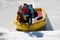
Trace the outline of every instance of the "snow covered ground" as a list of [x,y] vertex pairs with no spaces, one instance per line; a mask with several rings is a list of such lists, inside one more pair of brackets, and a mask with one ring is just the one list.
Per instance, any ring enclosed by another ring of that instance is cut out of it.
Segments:
[[[0,40],[17,40],[21,39],[22,40],[59,40],[60,36],[60,0],[0,0]],[[47,17],[46,29],[47,31],[43,31],[31,32],[17,32],[15,29],[13,21],[18,9],[18,7],[21,3],[22,5],[24,3],[33,4],[33,7],[39,7],[44,8],[44,9],[46,13]],[[54,31],[49,31],[47,30],[52,30]]]
[[0,28],[0,40],[60,40],[60,30],[52,31],[43,31],[31,32],[24,32],[16,31],[12,31],[8,29],[2,28]]

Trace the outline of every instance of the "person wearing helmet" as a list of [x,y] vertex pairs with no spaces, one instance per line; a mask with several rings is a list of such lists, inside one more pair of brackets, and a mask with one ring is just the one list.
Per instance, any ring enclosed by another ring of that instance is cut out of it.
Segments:
[[29,13],[31,20],[31,25],[32,23],[32,19],[34,12],[34,10],[32,4],[30,4],[29,6],[28,4],[29,11],[30,9],[30,15]]
[[28,17],[29,15],[29,11],[28,4],[25,3],[23,6],[23,11],[25,16]]
[[26,23],[27,21],[29,25],[30,23],[29,21],[30,17],[30,11],[28,7],[28,4],[25,3],[23,7],[23,11],[25,16],[26,16]]

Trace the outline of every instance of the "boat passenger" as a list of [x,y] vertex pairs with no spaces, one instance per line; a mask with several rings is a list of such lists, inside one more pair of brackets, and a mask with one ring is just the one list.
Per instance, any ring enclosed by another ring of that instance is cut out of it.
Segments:
[[18,12],[17,13],[17,14],[19,18],[18,17],[19,21],[19,22],[24,21],[24,17],[23,19],[24,14],[22,9],[22,5],[20,5],[19,8]]
[[28,19],[32,19],[30,17],[30,11],[28,7],[28,4],[25,3],[23,7],[23,10],[24,14],[26,17],[28,24],[33,23],[28,21],[30,20]]

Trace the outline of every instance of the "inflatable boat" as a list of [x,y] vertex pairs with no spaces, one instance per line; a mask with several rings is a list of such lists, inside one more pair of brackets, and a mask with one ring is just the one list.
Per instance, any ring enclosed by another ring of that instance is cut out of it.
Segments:
[[43,28],[46,23],[46,16],[43,8],[34,8],[34,10],[38,13],[38,17],[34,18],[32,18],[32,23],[33,24],[29,25],[29,29],[28,26],[28,24],[27,23],[23,23],[18,21],[18,15],[16,15],[16,17],[14,19],[14,24],[16,29],[18,30],[25,31],[29,31],[27,30],[31,31],[35,31],[39,29]]

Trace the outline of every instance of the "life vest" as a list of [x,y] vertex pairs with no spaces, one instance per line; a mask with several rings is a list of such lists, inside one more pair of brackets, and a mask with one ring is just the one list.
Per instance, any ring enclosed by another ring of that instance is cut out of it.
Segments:
[[27,7],[23,8],[24,15],[25,14],[29,13],[29,11],[28,7]]

